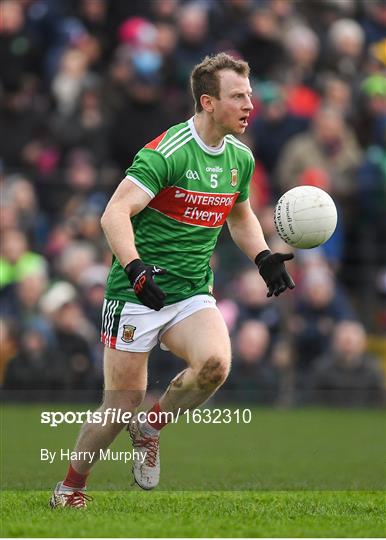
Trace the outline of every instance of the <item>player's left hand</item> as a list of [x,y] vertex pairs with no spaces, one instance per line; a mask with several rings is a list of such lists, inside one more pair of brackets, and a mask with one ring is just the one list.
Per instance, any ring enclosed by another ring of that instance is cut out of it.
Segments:
[[287,288],[292,289],[296,286],[290,274],[287,271],[284,262],[293,259],[294,255],[290,253],[285,254],[281,253],[273,253],[269,250],[264,250],[257,255],[255,259],[255,263],[268,288],[267,298],[273,295],[277,296],[286,290]]

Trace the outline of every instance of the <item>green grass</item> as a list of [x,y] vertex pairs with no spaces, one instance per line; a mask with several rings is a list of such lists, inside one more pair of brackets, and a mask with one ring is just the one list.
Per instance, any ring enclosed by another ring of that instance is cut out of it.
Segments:
[[[40,461],[40,447],[58,451],[62,448],[72,448],[80,425],[63,425],[53,428],[39,423],[42,410],[88,410],[87,406],[62,406],[50,405],[5,405],[1,411],[1,434],[2,536],[25,537],[104,537],[190,537],[268,536],[327,537],[385,537],[384,504],[386,438],[383,412],[375,410],[339,410],[301,409],[288,411],[253,408],[251,424],[188,424],[183,420],[165,430],[162,435],[161,450],[162,475],[159,488],[152,492],[144,492],[131,485],[130,463],[102,462],[95,467],[89,481],[89,492],[95,498],[86,513],[68,509],[52,511],[47,505],[51,489],[63,476],[68,463],[57,459],[51,464]],[[127,434],[122,433],[111,447],[116,450],[130,450]]]
[[3,509],[2,536],[14,537],[184,537],[383,537],[386,531],[382,505],[384,501],[381,493],[335,492],[204,492],[148,493],[128,491],[124,492],[97,492],[87,511],[83,512],[72,509],[50,510],[47,506],[48,492],[8,492],[4,494]]

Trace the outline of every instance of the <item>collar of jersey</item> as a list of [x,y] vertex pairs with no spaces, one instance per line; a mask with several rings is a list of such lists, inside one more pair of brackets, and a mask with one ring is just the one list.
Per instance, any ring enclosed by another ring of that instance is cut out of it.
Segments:
[[211,147],[206,144],[200,137],[198,134],[194,124],[193,117],[188,120],[188,124],[192,133],[193,137],[197,143],[202,149],[205,152],[212,155],[217,155],[222,154],[225,149],[226,141],[224,137],[223,141],[220,146],[216,147]]

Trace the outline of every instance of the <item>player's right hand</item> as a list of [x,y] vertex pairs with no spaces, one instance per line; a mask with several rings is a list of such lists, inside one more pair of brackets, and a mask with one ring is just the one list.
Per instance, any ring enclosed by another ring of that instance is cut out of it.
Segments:
[[154,281],[154,276],[166,274],[167,270],[156,266],[145,265],[141,259],[136,259],[125,266],[125,271],[136,295],[142,304],[154,310],[158,311],[164,307],[164,302],[166,295]]

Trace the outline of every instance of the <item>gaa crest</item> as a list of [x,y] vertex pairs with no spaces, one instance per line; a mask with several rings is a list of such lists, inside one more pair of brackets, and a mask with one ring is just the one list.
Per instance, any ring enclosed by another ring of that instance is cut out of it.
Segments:
[[123,325],[123,331],[122,333],[121,340],[125,342],[125,343],[129,343],[133,342],[134,338],[134,334],[136,329],[136,327],[132,325]]
[[231,180],[230,182],[232,187],[234,187],[237,185],[238,181],[238,169],[233,168],[232,170],[231,168]]

